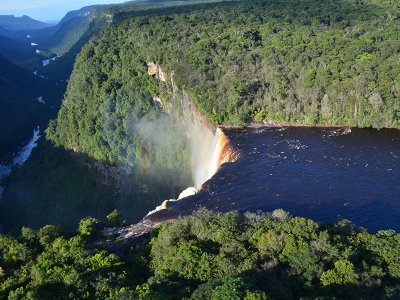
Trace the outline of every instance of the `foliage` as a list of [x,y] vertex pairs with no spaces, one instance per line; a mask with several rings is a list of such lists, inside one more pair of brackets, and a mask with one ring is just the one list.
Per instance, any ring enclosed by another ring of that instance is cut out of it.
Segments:
[[[185,130],[179,130],[180,120],[171,119],[153,98],[158,95],[163,101],[165,110],[179,111],[183,93],[187,94],[205,116],[215,124],[240,124],[244,122],[269,120],[310,124],[342,124],[366,127],[400,127],[400,119],[399,42],[397,36],[399,29],[398,2],[367,0],[318,1],[314,0],[296,1],[265,1],[197,4],[193,1],[181,3],[173,2],[147,2],[108,7],[100,12],[101,16],[112,15],[113,22],[104,24],[104,18],[93,21],[69,55],[49,67],[48,72],[58,78],[68,78],[59,74],[56,70],[69,70],[81,45],[87,41],[77,59],[59,115],[49,126],[46,136],[53,144],[85,157],[84,163],[93,167],[99,160],[105,168],[119,166],[130,175],[122,178],[133,185],[128,191],[114,187],[120,194],[109,201],[98,195],[100,185],[84,187],[75,181],[56,190],[44,187],[37,182],[23,187],[29,190],[29,198],[17,192],[16,185],[6,188],[4,200],[13,215],[17,214],[11,203],[34,202],[33,198],[48,208],[54,199],[62,208],[52,215],[58,216],[78,202],[86,209],[98,201],[94,215],[99,218],[112,209],[133,205],[136,219],[155,203],[176,196],[179,190],[190,184],[189,165],[189,147]],[[166,75],[166,83],[147,75],[147,62],[156,61]],[[55,177],[50,178],[52,182],[62,183],[63,174],[71,172],[66,162]],[[299,250],[298,256],[307,255],[307,249],[300,243],[292,243],[290,248]],[[94,196],[85,198],[82,193],[74,193],[77,187]],[[317,265],[314,270],[307,268],[308,276],[320,271]],[[104,25],[109,27],[89,40],[91,35],[98,32]],[[121,199],[121,194],[130,194],[134,200]],[[73,226],[84,215],[71,219]],[[288,260],[299,259],[289,257],[284,252],[281,256]],[[41,220],[40,226],[55,221],[51,221]],[[18,185],[25,181],[21,174]],[[28,208],[21,213],[29,215]]]
[[[55,226],[47,226],[37,231],[25,227],[20,237],[0,235],[0,256],[2,263],[0,274],[0,298],[18,298],[47,299],[51,298],[76,299],[298,299],[330,299],[335,297],[358,299],[393,299],[400,296],[397,268],[400,261],[398,254],[400,250],[400,235],[392,231],[381,231],[375,234],[352,229],[341,230],[343,224],[321,225],[300,217],[281,219],[274,217],[272,213],[240,215],[234,212],[225,214],[205,212],[199,215],[182,218],[163,225],[153,233],[153,238],[126,251],[111,246],[118,254],[99,248],[98,233],[92,236],[92,243],[85,236],[92,234],[94,218],[83,219],[76,236],[61,235]],[[274,242],[267,242],[273,237]],[[307,267],[312,269],[305,273]]]
[[334,263],[334,269],[328,270],[324,272],[321,276],[321,281],[324,286],[331,285],[341,285],[354,284],[358,284],[357,278],[357,274],[355,273],[353,264],[347,260],[339,260]]
[[92,235],[94,231],[94,226],[96,219],[89,217],[81,220],[79,224],[78,231],[79,235],[80,235],[83,237],[90,238]]
[[[89,215],[99,218],[105,218],[107,213],[116,208],[117,197],[108,189],[99,187],[98,181],[102,180],[98,171],[87,167],[88,161],[82,157],[72,156],[61,149],[53,148],[46,140],[41,140],[29,159],[22,168],[16,168],[5,181],[6,186],[0,206],[0,218],[4,231],[17,234],[24,225],[36,229],[48,224],[55,224],[67,231],[73,231],[81,219]],[[143,209],[148,209],[153,203],[145,205],[142,201]]]
[[[217,214],[207,212],[199,217],[189,217],[164,225],[159,232],[158,236],[152,240],[151,265],[156,276],[162,280],[176,278],[184,280],[194,280],[200,284],[193,292],[192,299],[198,299],[201,294],[204,298],[219,299],[265,299],[266,296],[274,298],[330,297],[334,296],[358,298],[385,298],[386,284],[396,290],[396,273],[391,272],[384,261],[387,251],[398,253],[400,245],[396,241],[400,235],[392,231],[381,231],[376,234],[371,234],[364,231],[337,231],[337,225],[320,225],[310,220],[299,217],[280,219],[271,214],[256,216],[249,214],[244,217],[235,213]],[[392,241],[385,246],[386,242],[380,241],[379,259],[368,250],[371,244],[366,239],[384,237]],[[391,269],[395,269],[400,257],[389,254]]]
[[[235,124],[253,120],[269,120],[313,124],[323,123],[378,127],[400,127],[396,112],[400,109],[398,84],[396,80],[400,66],[396,55],[400,45],[396,37],[400,24],[398,18],[387,18],[388,13],[399,9],[397,2],[357,1],[327,1],[323,3],[312,0],[302,1],[285,1],[218,4],[181,9],[152,11],[148,16],[134,16],[106,30],[85,46],[77,61],[63,107],[59,115],[55,129],[49,136],[53,141],[68,148],[77,147],[89,155],[102,160],[114,161],[116,156],[113,152],[115,148],[105,136],[101,115],[92,111],[91,106],[100,111],[110,98],[117,102],[124,101],[117,95],[124,92],[128,86],[132,88],[136,105],[146,102],[151,103],[152,96],[159,95],[170,101],[174,97],[170,74],[174,71],[174,81],[178,87],[187,92],[205,115],[214,123]],[[147,75],[146,65],[151,61],[157,61],[167,74],[167,83],[158,82]],[[125,133],[121,126],[116,125],[115,131]],[[89,134],[88,129],[98,134]]]
[[107,219],[109,223],[115,226],[121,226],[123,222],[122,221],[122,217],[121,213],[117,210],[116,209],[111,212],[111,213],[107,215]]
[[[226,3],[175,9],[160,9],[132,16],[127,20],[121,20],[87,43],[77,59],[58,118],[49,125],[47,136],[55,145],[79,153],[90,166],[100,162],[111,166],[122,165],[132,171],[136,189],[143,181],[142,174],[180,174],[176,182],[171,175],[163,186],[171,187],[168,196],[188,178],[188,147],[185,135],[176,130],[177,122],[168,117],[152,99],[159,94],[169,105],[180,99],[184,90],[210,120],[218,124],[238,124],[254,120],[270,120],[314,124],[321,123],[379,127],[400,127],[399,110],[399,18],[392,14],[400,9],[397,1],[354,0],[338,1],[289,1]],[[54,297],[67,298],[115,299],[124,298],[154,299],[211,298],[283,299],[344,297],[376,299],[400,297],[400,236],[392,231],[383,231],[373,234],[341,224],[321,225],[301,217],[291,218],[282,212],[254,217],[250,215],[205,213],[200,216],[183,218],[162,226],[150,243],[138,249],[145,253],[148,246],[151,251],[142,255],[132,252],[126,258],[96,248],[87,237],[94,237],[93,219],[83,219],[77,236],[60,236],[56,227],[46,227],[36,232],[25,227],[20,238],[0,236],[0,297],[45,299]],[[57,161],[47,161],[47,166],[59,164],[64,166],[53,171],[62,173],[50,182],[54,196],[60,199],[60,178],[68,178],[72,186],[93,185],[93,178],[88,178],[80,185],[75,180],[82,180],[70,169],[64,150],[51,148],[62,158]],[[76,202],[54,201],[63,208],[57,212],[65,212],[65,206],[91,208],[91,203],[98,203],[93,209],[101,211],[113,209],[113,205],[100,195],[83,200],[79,189]],[[147,64],[156,60],[167,74],[167,83],[147,75]],[[53,194],[43,192],[43,202],[37,201],[32,215],[47,212]],[[6,196],[2,208],[2,220],[14,206],[19,208],[31,200],[11,202]],[[41,167],[39,163],[29,176],[32,183],[38,182],[35,171]],[[18,217],[29,217],[30,211],[21,209],[25,214]],[[180,90],[175,91],[171,73]],[[83,187],[84,195],[95,189]]]
[[[29,72],[18,67],[0,55],[0,163],[9,162],[13,153],[27,141],[31,138],[34,129],[39,125],[45,129],[50,118],[55,116],[60,103],[61,96],[57,90],[55,82],[49,81],[36,77]],[[46,102],[45,104],[39,103],[37,98],[42,96]]]
[[[130,257],[126,257],[124,262],[116,255],[103,250],[92,250],[82,237],[78,236],[67,237],[63,236],[50,240],[45,243],[39,243],[38,237],[41,232],[33,232],[38,236],[27,242],[22,238],[13,238],[5,236],[0,236],[0,241],[7,240],[14,240],[9,248],[13,249],[17,243],[28,246],[29,242],[33,242],[35,246],[30,245],[32,254],[11,268],[6,265],[5,274],[0,279],[0,298],[19,299],[23,298],[36,299],[88,299],[117,299],[124,296],[128,297],[134,293],[128,285],[137,283],[141,276],[140,272],[133,275],[128,269],[137,262]],[[4,255],[3,248],[0,253]]]
[[[171,7],[154,7],[150,9],[127,9],[125,13],[113,11],[115,23],[85,44],[77,59],[59,115],[50,125],[46,137],[57,146],[83,154],[92,159],[110,165],[123,165],[136,175],[134,180],[139,186],[144,184],[152,189],[157,187],[142,181],[143,173],[176,175],[163,177],[168,180],[162,184],[176,190],[189,184],[189,147],[184,130],[179,130],[179,120],[169,118],[153,98],[160,95],[165,111],[178,112],[185,92],[208,119],[217,124],[240,124],[244,122],[269,120],[310,124],[342,124],[366,127],[399,127],[399,61],[397,55],[400,45],[397,38],[400,23],[398,18],[386,16],[399,9],[396,1],[323,1],[308,0],[304,1],[257,1]],[[309,256],[302,242],[291,243],[287,237],[288,248],[282,254],[288,261],[299,259],[300,255]],[[166,75],[166,83],[148,75],[146,63],[156,61]],[[304,269],[310,279],[321,267]],[[158,203],[168,197],[177,197],[172,193],[166,193],[157,198]],[[298,251],[296,257],[287,256],[294,248]]]

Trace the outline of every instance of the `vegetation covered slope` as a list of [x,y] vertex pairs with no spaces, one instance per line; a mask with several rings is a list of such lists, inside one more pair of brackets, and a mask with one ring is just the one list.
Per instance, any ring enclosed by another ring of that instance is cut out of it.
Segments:
[[[54,149],[48,142],[39,143],[27,164],[14,172],[7,181],[0,209],[0,218],[6,232],[18,232],[22,226],[29,226],[35,229],[49,223],[60,225],[64,229],[74,228],[81,218],[89,214],[101,218],[111,209],[118,208],[123,212],[126,219],[131,222],[137,221],[165,199],[176,198],[181,191],[192,183],[189,168],[189,150],[184,130],[177,130],[177,124],[154,104],[153,99],[158,83],[146,74],[146,69],[140,61],[141,77],[134,79],[127,74],[115,80],[120,82],[114,92],[93,93],[88,87],[88,100],[77,95],[76,102],[65,99],[64,103],[75,103],[78,110],[89,104],[84,110],[97,122],[94,128],[91,121],[78,120],[79,126],[86,127],[85,135],[94,137],[88,148],[103,144],[94,158],[75,146],[64,149]],[[183,7],[194,3],[211,1],[170,1],[166,2],[144,2],[110,6],[102,13],[112,14],[119,20],[134,15],[146,15],[153,14],[166,7],[171,12],[175,10],[175,6]],[[66,79],[75,59],[75,55],[86,41],[104,25],[104,19],[95,18],[81,39],[65,56],[44,68],[41,72],[50,78]],[[79,78],[74,75],[70,82],[74,87],[78,80],[83,84],[92,84],[84,78]],[[69,88],[69,100],[73,97],[74,90]],[[88,71],[96,78],[95,70],[91,67]],[[113,76],[119,77],[120,67]],[[54,122],[50,126],[50,131],[54,130]],[[142,85],[145,80],[148,84],[146,88]],[[76,114],[80,119],[80,112],[76,110]],[[81,179],[75,175],[80,174]],[[108,47],[109,43],[103,46]]]
[[155,168],[148,168],[144,170],[133,172],[132,168],[109,167],[83,155],[70,153],[61,148],[55,148],[47,140],[42,140],[32,153],[31,157],[23,167],[16,169],[3,183],[6,187],[0,207],[0,223],[4,231],[13,234],[18,234],[24,225],[36,229],[48,224],[54,224],[69,232],[73,231],[81,219],[89,215],[99,218],[104,218],[108,212],[116,208],[123,212],[124,219],[130,222],[136,222],[162,202],[163,200],[175,197],[186,187],[190,184],[190,176],[186,173],[176,174],[175,170]]
[[[186,92],[208,118],[216,124],[238,124],[252,120],[270,120],[314,124],[341,124],[378,127],[399,127],[399,94],[400,82],[398,54],[400,50],[398,35],[400,21],[397,1],[324,1],[308,0],[304,1],[289,1],[226,3],[175,7],[174,2],[150,3],[134,3],[108,8],[107,12],[114,15],[114,24],[88,42],[77,59],[58,119],[49,125],[47,138],[56,145],[80,153],[92,162],[97,161],[133,170],[137,181],[143,172],[156,173],[162,169],[185,179],[171,190],[190,180],[187,167],[188,148],[183,135],[174,128],[176,124],[158,109],[153,97],[158,95],[167,102],[180,95],[172,92],[171,73],[178,88]],[[52,201],[65,202],[61,194],[69,194],[74,185],[63,186],[63,176],[50,179],[58,182],[63,191],[43,188],[41,193],[34,187],[42,184],[31,177],[31,205],[26,206],[25,212],[35,211],[35,202],[45,203],[50,210]],[[4,197],[4,204],[27,200],[18,190],[27,183],[23,174],[35,173],[26,167],[9,182]],[[166,84],[147,75],[147,62],[157,61],[167,76]],[[30,226],[40,226],[40,215],[36,215]],[[150,190],[158,187],[145,184]],[[141,190],[139,183],[134,190]],[[159,140],[167,140],[160,146]],[[143,198],[139,197],[132,201],[136,202]]]
[[[400,26],[399,3],[395,1],[308,1],[293,1],[253,2],[233,4],[219,4],[181,13],[159,12],[150,17],[133,17],[107,30],[86,45],[77,62],[64,103],[55,126],[50,129],[52,140],[68,148],[75,147],[96,159],[113,160],[110,156],[116,147],[106,142],[99,113],[109,97],[123,93],[129,85],[134,84],[134,93],[141,93],[149,99],[163,90],[154,90],[154,84],[146,75],[146,62],[157,61],[165,71],[174,72],[177,86],[187,91],[206,116],[215,123],[236,124],[253,120],[268,120],[294,122],[309,124],[342,124],[359,126],[386,127],[400,127],[400,92],[399,61],[400,41],[397,34]],[[116,131],[124,129],[116,123]]]
[[[55,224],[66,230],[73,230],[82,218],[89,215],[97,216],[103,219],[107,212],[112,210],[115,206],[115,195],[105,188],[99,189],[97,185],[100,175],[90,172],[84,165],[82,160],[59,149],[55,149],[44,141],[40,141],[37,149],[32,153],[35,159],[29,159],[23,169],[19,168],[14,170],[11,176],[2,183],[9,186],[4,195],[5,200],[0,205],[0,223],[5,231],[18,235],[23,225],[36,229],[48,224]],[[13,184],[9,185],[10,180]],[[63,191],[67,189],[68,193]]]
[[184,6],[195,3],[218,2],[214,0],[198,0],[176,1],[156,1],[149,0],[145,1],[134,1],[120,4],[98,5],[87,6],[77,10],[68,12],[62,20],[55,26],[34,31],[31,34],[37,39],[41,46],[46,48],[60,55],[64,55],[77,43],[89,33],[93,36],[93,32],[98,32],[113,23],[115,16],[118,15],[118,19],[125,19],[131,12],[135,14],[141,12],[142,14],[149,10],[162,7],[167,7]]
[[[77,234],[70,236],[61,235],[57,227],[48,225],[37,231],[24,228],[20,237],[0,236],[0,298],[19,299],[169,299],[317,299],[397,299],[400,295],[400,235],[389,230],[371,234],[362,230],[355,230],[350,223],[342,222],[332,225],[320,225],[308,219],[296,217],[291,219],[282,209],[263,215],[230,213],[223,215],[206,212],[196,217],[187,217],[164,225],[153,233],[153,238],[124,252],[117,248],[120,256],[101,249],[101,243],[95,243],[98,235],[94,221],[91,217],[81,221]],[[119,222],[118,215],[114,212],[108,216],[109,221]]]
[[65,80],[69,78],[77,55],[90,38],[109,26],[116,20],[122,20],[134,15],[146,15],[162,8],[170,8],[182,6],[187,6],[190,4],[219,2],[214,0],[189,0],[187,1],[151,1],[129,2],[121,4],[105,5],[97,5],[84,7],[79,10],[69,12],[54,28],[41,30],[36,33],[40,36],[41,44],[55,52],[63,56],[40,71],[48,77]]
[[[31,73],[18,67],[0,55],[0,161],[7,158],[20,146],[31,137],[33,130],[39,125],[44,129],[47,125],[49,118],[54,117],[58,108],[60,96],[53,81],[49,81],[36,77]],[[46,103],[39,103],[37,98],[42,96]]]
[[[41,43],[59,55],[63,55],[69,51],[81,38],[89,28],[92,21],[96,19],[96,18],[101,19],[102,6],[89,6],[76,11],[72,11],[68,12],[64,18],[55,26],[55,30],[50,37],[45,36],[41,38]],[[98,24],[102,24],[104,23],[99,21]]]

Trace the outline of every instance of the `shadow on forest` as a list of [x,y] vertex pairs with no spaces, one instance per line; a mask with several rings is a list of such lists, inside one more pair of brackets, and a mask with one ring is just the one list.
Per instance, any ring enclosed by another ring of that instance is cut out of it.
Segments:
[[88,216],[103,219],[114,209],[119,209],[125,219],[129,222],[138,221],[165,199],[176,197],[185,186],[185,183],[178,183],[171,174],[169,170],[145,170],[139,175],[126,166],[110,166],[95,160],[83,154],[75,154],[58,147],[54,147],[46,140],[42,139],[34,150],[31,157],[23,167],[16,169],[9,177],[4,180],[5,189],[3,199],[0,205],[0,223],[4,228],[5,232],[18,233],[23,225],[36,229],[48,224],[58,225],[67,231],[74,230],[81,219]]
[[[148,170],[139,178],[132,173],[127,172],[124,180],[118,183],[117,194],[113,188],[105,188],[104,183],[111,179],[106,173],[101,174],[98,168],[87,168],[100,163],[91,158],[80,155],[77,159],[62,149],[52,147],[47,141],[42,141],[30,159],[24,167],[15,171],[7,181],[3,202],[1,206],[0,219],[7,231],[17,232],[21,226],[29,226],[35,228],[51,223],[60,225],[69,229],[74,228],[79,220],[86,216],[92,216],[102,218],[114,208],[119,208],[128,221],[135,221],[141,218],[148,210],[152,209],[163,200],[170,197],[176,197],[180,190],[185,187],[175,184],[169,170]],[[348,23],[360,20],[367,20],[377,14],[379,6],[371,4],[358,4],[352,1],[322,1],[314,0],[296,1],[266,1],[228,2],[209,4],[198,4],[172,8],[156,8],[152,7],[140,11],[117,13],[114,19],[117,23],[129,17],[142,16],[150,17],[154,15],[163,16],[168,19],[171,14],[181,14],[195,10],[204,10],[204,14],[211,14],[222,21],[224,8],[240,7],[240,12],[245,14],[247,7],[250,11],[254,7],[262,6],[268,13],[267,18],[259,22],[270,22],[274,20],[283,20],[295,26],[310,23],[316,21],[327,26],[337,22],[344,26]],[[143,18],[143,22],[147,22],[149,18]],[[275,27],[283,26],[277,22]]]

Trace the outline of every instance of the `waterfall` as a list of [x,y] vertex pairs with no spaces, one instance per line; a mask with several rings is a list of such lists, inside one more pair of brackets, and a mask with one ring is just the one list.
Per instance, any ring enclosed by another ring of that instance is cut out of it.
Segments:
[[232,162],[236,161],[239,155],[237,151],[232,146],[229,139],[220,128],[217,128],[214,133],[207,127],[203,127],[193,126],[190,131],[189,137],[191,142],[191,163],[194,185],[196,186],[187,188],[181,192],[177,200],[175,199],[166,200],[154,210],[150,211],[147,216],[152,214],[162,209],[167,209],[170,202],[178,201],[183,198],[196,194],[201,189],[203,184],[208,180],[216,173],[223,163]]
[[238,157],[238,153],[234,150],[230,143],[230,141],[220,128],[217,128],[214,139],[214,144],[212,154],[212,158],[209,165],[208,170],[207,178],[203,183],[210,178],[217,172],[219,168],[223,163],[232,162],[236,161]]
[[202,189],[202,185],[214,175],[223,163],[232,162],[236,161],[239,155],[231,145],[229,139],[220,128],[216,128],[203,114],[185,91],[178,93],[178,89],[175,84],[173,71],[167,76],[161,69],[156,62],[148,62],[148,74],[159,79],[165,83],[170,81],[172,88],[173,96],[168,102],[157,96],[154,97],[154,101],[161,106],[164,111],[176,120],[179,120],[190,142],[190,157],[193,182],[194,187],[189,187],[182,191],[177,199],[166,200],[154,210],[149,212],[148,215],[160,210],[168,207],[168,202],[179,201],[179,200],[192,195]]
[[237,159],[238,155],[236,151],[232,147],[229,140],[220,128],[217,128],[213,134],[208,128],[201,128],[202,134],[197,134],[191,137],[192,143],[191,148],[193,181],[196,189],[200,189],[203,183],[212,177],[223,163],[229,162],[233,162]]

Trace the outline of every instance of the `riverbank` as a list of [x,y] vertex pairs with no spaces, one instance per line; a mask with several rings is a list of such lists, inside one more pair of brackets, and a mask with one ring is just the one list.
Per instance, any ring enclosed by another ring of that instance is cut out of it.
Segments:
[[324,124],[305,124],[301,123],[283,122],[278,122],[270,120],[266,121],[253,121],[245,123],[242,125],[221,125],[217,127],[224,129],[249,129],[272,128],[286,127],[307,128],[328,128],[337,129],[350,128],[348,129],[357,128],[362,128],[355,126],[348,125]]
[[400,130],[400,128],[390,127],[375,128],[373,127],[362,127],[350,125],[342,124],[309,124],[290,122],[281,122],[269,120],[267,121],[253,121],[245,123],[241,125],[221,125],[215,126],[224,129],[249,129],[272,128],[286,127],[307,128],[325,128],[340,129],[347,128],[351,129],[355,128],[362,129],[370,129],[381,130],[385,129],[396,130]]

